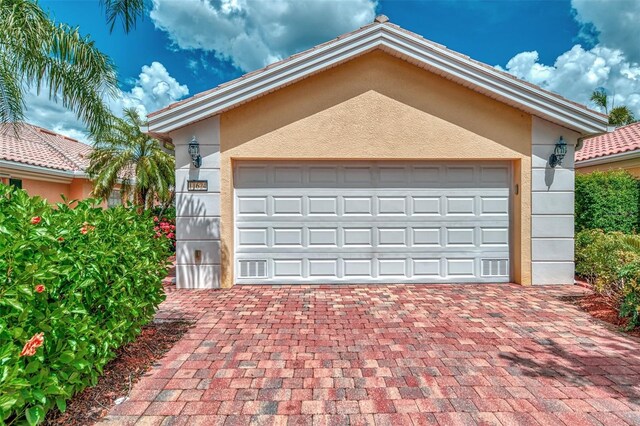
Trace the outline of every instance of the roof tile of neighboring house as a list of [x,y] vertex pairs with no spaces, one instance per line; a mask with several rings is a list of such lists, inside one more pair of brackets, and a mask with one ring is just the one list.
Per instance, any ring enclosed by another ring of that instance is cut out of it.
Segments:
[[[212,93],[255,75],[263,73],[268,70],[318,49],[337,42],[337,41],[358,33],[372,26],[381,24],[377,22],[373,22],[353,31],[343,34],[333,39],[301,52],[292,55],[286,58],[268,65],[263,68],[249,72],[233,80],[223,83],[216,87],[202,92],[171,104],[164,108],[149,113],[147,117],[152,117],[164,112],[175,108],[190,101]],[[443,45],[429,40],[418,34],[410,31],[390,22],[383,21],[382,25],[387,25],[412,36],[417,37],[429,44],[445,50],[485,68],[498,72],[504,76],[541,91],[549,95],[567,102],[586,110],[591,110],[584,105],[570,100],[554,92],[542,88],[534,84],[521,79],[507,72],[473,59],[468,56],[450,49]]]
[[82,171],[86,169],[89,163],[88,156],[92,150],[91,146],[65,136],[34,125],[24,123],[18,125],[6,124],[0,126],[0,160],[11,161],[59,170],[72,171]]
[[640,149],[640,122],[617,128],[615,131],[584,140],[582,148],[576,152],[575,157],[576,162],[578,162],[636,150]]

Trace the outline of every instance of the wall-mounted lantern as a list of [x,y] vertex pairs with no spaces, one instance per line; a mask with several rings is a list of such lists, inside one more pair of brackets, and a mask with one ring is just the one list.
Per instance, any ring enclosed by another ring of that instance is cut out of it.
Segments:
[[564,158],[567,152],[567,145],[562,136],[561,136],[555,146],[554,151],[551,155],[549,159],[549,163],[550,167],[554,168],[559,165],[561,165]]
[[194,135],[188,145],[188,151],[190,155],[192,160],[192,164],[198,169],[201,165],[202,161],[201,156],[199,152],[199,144],[195,136]]

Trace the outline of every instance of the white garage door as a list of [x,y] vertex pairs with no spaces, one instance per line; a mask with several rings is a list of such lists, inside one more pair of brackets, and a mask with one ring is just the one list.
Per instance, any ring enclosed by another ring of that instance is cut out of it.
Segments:
[[235,254],[237,283],[382,283],[405,282],[425,283],[452,282],[509,282],[509,190],[511,179],[510,166],[506,163],[490,162],[476,163],[448,162],[291,162],[239,162],[234,171],[235,199]]

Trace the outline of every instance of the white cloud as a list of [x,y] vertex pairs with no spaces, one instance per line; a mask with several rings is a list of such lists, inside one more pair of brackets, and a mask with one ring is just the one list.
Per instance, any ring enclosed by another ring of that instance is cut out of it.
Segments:
[[603,45],[623,51],[630,62],[640,63],[640,1],[632,0],[613,1],[609,0],[572,0],[572,5],[576,13],[576,19],[584,25],[594,25],[598,33],[598,40]]
[[[133,87],[128,91],[121,92],[113,99],[106,100],[114,114],[121,115],[124,108],[136,108],[142,117],[152,112],[180,99],[189,94],[188,87],[179,83],[175,78],[171,76],[163,65],[154,61],[151,65],[143,66],[138,78],[132,81]],[[25,118],[27,122],[43,127],[87,143],[88,139],[85,127],[76,117],[74,113],[55,101],[49,99],[47,90],[43,89],[39,95],[32,89],[26,95],[26,105]]]
[[626,105],[632,109],[636,115],[640,117],[640,66],[629,63],[622,51],[598,45],[589,50],[583,49],[580,45],[576,45],[570,50],[560,55],[552,66],[542,64],[538,62],[538,52],[522,52],[513,57],[506,65],[506,70],[518,77],[524,79],[582,104],[589,105],[592,91],[597,88],[604,87],[616,105]]
[[598,33],[597,44],[588,51],[578,44],[557,58],[553,65],[541,64],[536,51],[518,53],[506,64],[506,70],[518,77],[560,94],[577,102],[594,107],[590,102],[590,94],[597,88],[605,88],[611,100],[617,105],[626,105],[640,118],[640,40],[640,2],[630,1],[623,1],[612,3],[605,0],[573,0],[572,4],[576,10],[576,19],[584,25],[593,25]]
[[166,32],[179,49],[195,49],[214,52],[218,58],[231,61],[238,68],[247,71],[256,69],[371,22],[375,14],[376,0],[313,0],[272,0],[268,1],[250,0],[154,0],[150,15],[156,27]]
[[25,102],[26,106],[25,113],[25,121],[32,124],[42,127],[67,136],[88,143],[87,133],[83,124],[76,118],[75,114],[58,103],[49,99],[48,90],[43,89],[40,94],[36,93],[35,89],[31,89],[25,95]]
[[123,108],[128,108],[133,107],[137,109],[141,116],[145,116],[149,113],[162,108],[173,102],[178,100],[189,94],[189,90],[187,86],[179,83],[175,78],[170,75],[166,69],[161,63],[155,61],[150,65],[143,66],[138,78],[134,82],[134,86],[130,91],[122,93],[122,96],[118,98],[112,108],[115,113],[119,113]]

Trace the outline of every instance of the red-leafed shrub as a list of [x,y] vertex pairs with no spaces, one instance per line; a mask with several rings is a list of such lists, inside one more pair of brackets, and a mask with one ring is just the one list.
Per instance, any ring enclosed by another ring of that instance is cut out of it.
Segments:
[[170,218],[163,216],[162,217],[154,216],[153,219],[155,225],[154,229],[156,238],[162,238],[168,240],[171,251],[175,251],[176,241],[176,233],[175,218]]

